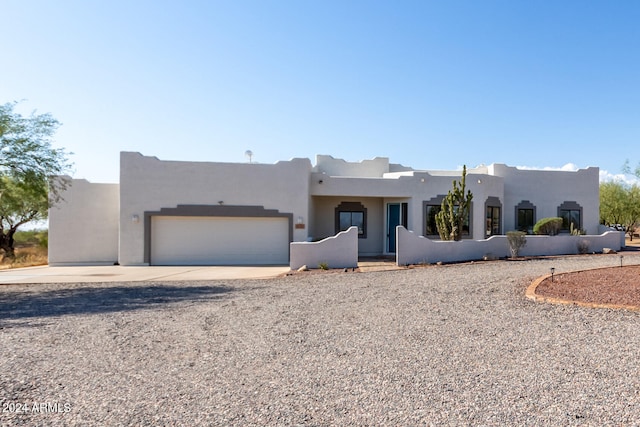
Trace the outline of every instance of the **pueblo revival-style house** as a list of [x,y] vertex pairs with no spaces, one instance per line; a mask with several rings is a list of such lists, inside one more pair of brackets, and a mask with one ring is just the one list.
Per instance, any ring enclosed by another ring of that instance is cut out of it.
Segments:
[[[94,264],[149,265],[273,265],[289,263],[291,242],[311,242],[332,236],[353,226],[357,227],[357,249],[360,256],[389,255],[397,252],[396,229],[400,224],[415,234],[438,240],[435,216],[454,179],[460,180],[461,171],[423,171],[392,163],[386,158],[349,162],[324,155],[317,155],[315,166],[309,159],[297,158],[272,164],[167,161],[132,152],[121,152],[119,184],[101,184],[75,179],[63,195],[64,201],[51,209],[49,215],[49,261],[51,265]],[[466,186],[473,194],[471,212],[463,230],[465,239],[480,240],[512,230],[531,231],[536,221],[545,217],[562,217],[566,233],[571,224],[591,235],[599,232],[599,170],[595,167],[573,171],[521,170],[501,163],[467,169]]]

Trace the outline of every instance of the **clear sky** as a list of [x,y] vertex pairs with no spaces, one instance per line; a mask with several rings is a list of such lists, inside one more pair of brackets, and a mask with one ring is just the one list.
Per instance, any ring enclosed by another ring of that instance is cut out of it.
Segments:
[[600,166],[602,175],[619,174],[627,157],[633,168],[640,160],[640,1],[494,1],[258,0],[173,0],[2,0],[0,4],[0,103],[23,99],[18,111],[50,112],[63,123],[56,136],[56,144],[74,153],[75,177],[97,182],[119,181],[119,151],[136,151],[166,160],[245,162],[245,150],[252,150],[254,162],[266,163],[325,154],[354,161],[381,156],[417,169],[448,169],[494,163],[543,168]]

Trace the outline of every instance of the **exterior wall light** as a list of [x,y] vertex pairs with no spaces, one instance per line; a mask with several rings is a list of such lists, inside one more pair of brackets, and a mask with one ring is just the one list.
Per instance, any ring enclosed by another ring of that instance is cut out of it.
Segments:
[[131,221],[134,223],[139,223],[140,220],[139,215],[135,214],[133,215],[132,216]]

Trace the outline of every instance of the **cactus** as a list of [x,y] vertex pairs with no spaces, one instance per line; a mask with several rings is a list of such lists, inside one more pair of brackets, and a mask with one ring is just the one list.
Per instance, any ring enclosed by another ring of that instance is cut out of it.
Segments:
[[466,164],[463,168],[462,177],[459,186],[456,180],[453,181],[453,189],[448,192],[447,196],[443,199],[440,212],[436,216],[436,224],[441,240],[453,240],[458,241],[461,239],[463,226],[465,221],[469,215],[471,203],[473,196],[469,189],[465,195],[466,185]]
[[570,235],[577,236],[584,235],[586,234],[585,230],[579,228],[575,228],[573,222],[571,222],[570,225]]

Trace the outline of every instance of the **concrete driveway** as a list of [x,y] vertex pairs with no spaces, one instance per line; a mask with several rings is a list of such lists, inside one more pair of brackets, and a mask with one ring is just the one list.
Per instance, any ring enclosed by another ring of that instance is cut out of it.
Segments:
[[68,266],[62,267],[38,266],[25,268],[4,270],[0,271],[0,284],[55,283],[107,282],[168,281],[183,281],[216,280],[272,278],[287,272],[291,269],[287,266]]

